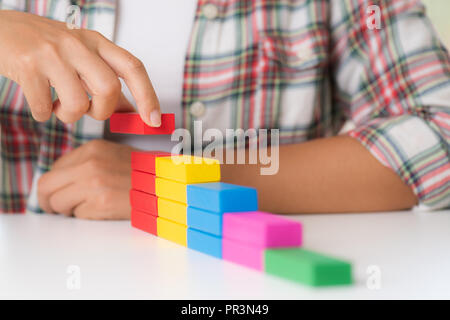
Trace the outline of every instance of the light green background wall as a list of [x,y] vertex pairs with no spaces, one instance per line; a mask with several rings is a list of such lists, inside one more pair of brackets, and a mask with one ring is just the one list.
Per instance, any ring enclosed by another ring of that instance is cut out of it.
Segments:
[[426,7],[428,16],[430,17],[442,40],[446,45],[449,50],[450,48],[450,0],[422,0]]

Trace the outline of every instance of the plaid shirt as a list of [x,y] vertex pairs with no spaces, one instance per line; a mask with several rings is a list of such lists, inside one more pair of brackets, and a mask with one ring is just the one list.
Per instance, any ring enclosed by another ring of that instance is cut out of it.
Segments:
[[[280,128],[280,143],[293,143],[336,134],[343,129],[362,144],[384,165],[395,171],[405,183],[412,187],[424,209],[438,209],[450,206],[450,172],[449,153],[450,131],[450,61],[448,53],[437,37],[419,1],[409,0],[374,1],[356,0],[199,0],[189,46],[186,54],[182,103],[184,128],[193,129],[193,120],[202,120],[204,128],[244,128]],[[40,126],[32,120],[19,87],[7,79],[0,78],[0,88],[2,159],[1,210],[8,212],[24,211],[28,199],[28,210],[39,211],[35,189],[37,178],[48,169],[57,157],[89,139],[100,136],[103,130],[102,123],[85,118],[74,126],[66,126],[53,119]],[[81,7],[84,27],[96,29],[109,36],[113,34],[115,2],[110,0],[96,1],[77,1]],[[69,2],[64,0],[0,1],[0,8],[28,11],[64,21],[65,9]],[[371,14],[367,10],[372,3],[380,7],[381,29],[372,29],[367,22]],[[205,112],[200,115],[190,109],[200,102],[205,106]]]

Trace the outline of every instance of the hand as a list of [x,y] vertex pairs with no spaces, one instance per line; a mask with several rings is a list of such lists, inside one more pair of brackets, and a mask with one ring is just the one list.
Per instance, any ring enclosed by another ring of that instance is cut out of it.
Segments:
[[[53,112],[63,122],[71,124],[87,114],[98,120],[106,120],[114,111],[130,111],[134,110],[117,110],[121,89],[119,77],[124,79],[137,103],[139,113],[146,124],[156,127],[160,125],[160,110],[159,103],[145,68],[141,61],[125,50],[117,46],[97,32],[83,29],[68,29],[65,23],[55,21],[32,14],[14,11],[0,10],[0,74],[20,84],[30,107],[33,117],[39,121],[47,121]],[[52,102],[50,87],[54,87],[59,97],[58,101]],[[92,97],[90,102],[88,94]]]
[[84,219],[104,220],[121,219],[129,219],[131,209],[129,201],[129,191],[131,187],[131,147],[102,140],[93,140],[66,154],[57,160],[50,171],[42,175],[38,183],[38,198],[40,206],[45,212],[58,213]]

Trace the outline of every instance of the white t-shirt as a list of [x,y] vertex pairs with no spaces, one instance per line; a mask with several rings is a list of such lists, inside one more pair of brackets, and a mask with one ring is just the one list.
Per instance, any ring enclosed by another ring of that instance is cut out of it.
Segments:
[[[149,75],[160,102],[162,113],[175,113],[177,127],[181,126],[181,107],[184,61],[192,26],[194,19],[197,0],[119,0],[118,5],[115,33],[115,43],[129,51],[143,62]],[[168,150],[172,144],[169,136],[140,136],[107,134],[106,138],[115,141],[129,144],[142,149],[161,149]],[[122,82],[124,95],[136,106],[133,98],[126,85]]]

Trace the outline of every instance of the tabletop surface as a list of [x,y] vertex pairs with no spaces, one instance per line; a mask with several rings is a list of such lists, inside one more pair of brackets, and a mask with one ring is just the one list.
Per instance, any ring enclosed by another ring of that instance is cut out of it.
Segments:
[[130,299],[335,299],[450,298],[450,210],[430,213],[399,212],[393,213],[306,215],[290,216],[304,224],[304,247],[353,261],[355,282],[353,286],[314,289],[261,273],[193,251],[133,228],[128,221],[85,221],[53,215],[0,215],[0,298],[85,299],[99,298]]

